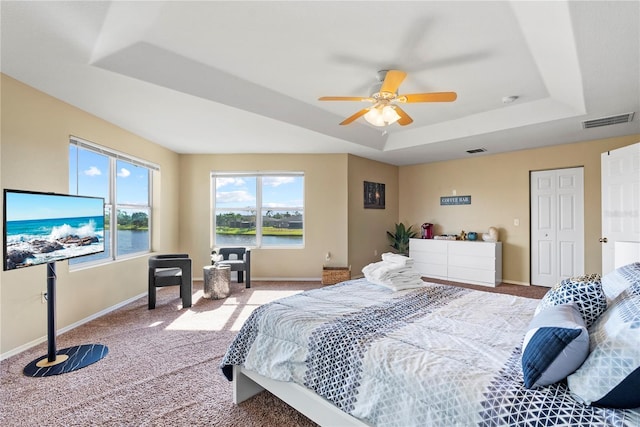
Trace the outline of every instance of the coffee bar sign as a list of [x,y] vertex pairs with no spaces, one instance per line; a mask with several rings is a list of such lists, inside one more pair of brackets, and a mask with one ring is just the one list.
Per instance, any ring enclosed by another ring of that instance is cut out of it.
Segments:
[[440,205],[444,206],[447,205],[470,205],[471,203],[471,196],[469,195],[466,195],[462,196],[446,196],[440,197]]

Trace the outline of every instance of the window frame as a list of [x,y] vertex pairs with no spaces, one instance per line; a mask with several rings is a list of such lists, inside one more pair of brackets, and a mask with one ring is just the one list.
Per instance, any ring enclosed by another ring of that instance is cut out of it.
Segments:
[[[87,268],[145,255],[152,252],[153,204],[153,174],[160,171],[159,166],[151,162],[131,156],[121,152],[107,148],[74,136],[70,136],[69,146],[75,146],[77,150],[84,149],[105,156],[109,163],[109,171],[107,195],[104,206],[105,214],[109,213],[109,229],[110,233],[109,250],[109,256],[98,259],[85,261],[81,258],[77,258],[69,266],[70,270]],[[130,210],[135,209],[148,212],[148,249],[134,253],[118,254],[118,210]],[[117,195],[117,164],[119,160],[148,170],[147,185],[147,205],[126,203],[118,204]],[[78,194],[80,182],[77,177],[80,170],[76,169],[76,188],[74,193],[69,182],[69,194]],[[68,168],[71,175],[71,163]]]
[[[254,207],[256,214],[255,222],[256,234],[256,240],[254,245],[246,245],[250,248],[269,249],[304,249],[306,238],[305,226],[306,222],[305,179],[305,173],[302,171],[212,171],[210,174],[210,244],[211,248],[219,247],[223,246],[216,242],[216,219],[217,213],[226,211],[251,210],[246,206],[241,206],[217,209],[216,204],[217,187],[216,189],[216,179],[221,178],[246,178],[250,177],[256,179],[256,198]],[[263,229],[263,216],[262,214],[264,210],[274,210],[279,211],[284,210],[293,211],[291,210],[301,211],[302,221],[302,242],[288,245],[264,244],[262,231]],[[289,176],[302,178],[302,206],[295,206],[267,207],[263,206],[263,178],[268,177],[286,177]]]

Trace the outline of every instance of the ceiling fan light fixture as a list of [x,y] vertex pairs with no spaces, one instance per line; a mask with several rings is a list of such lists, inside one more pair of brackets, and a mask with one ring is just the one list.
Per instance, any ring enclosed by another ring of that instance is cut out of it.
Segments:
[[370,108],[368,112],[364,116],[365,120],[374,126],[381,127],[393,124],[401,118],[391,105],[386,105],[384,106],[379,106]]
[[382,116],[384,120],[387,124],[392,124],[399,120],[400,118],[399,114],[396,111],[394,107],[390,106],[385,106],[382,112]]
[[372,107],[364,108],[342,121],[340,125],[347,125],[364,116],[365,120],[373,126],[382,127],[397,123],[403,127],[413,123],[413,119],[396,103],[445,102],[451,102],[456,100],[457,96],[456,92],[443,92],[419,93],[404,95],[398,95],[398,89],[407,74],[400,70],[383,70],[378,73],[379,81],[371,89],[369,97],[342,96],[324,96],[317,99],[321,101],[364,101],[372,103]]

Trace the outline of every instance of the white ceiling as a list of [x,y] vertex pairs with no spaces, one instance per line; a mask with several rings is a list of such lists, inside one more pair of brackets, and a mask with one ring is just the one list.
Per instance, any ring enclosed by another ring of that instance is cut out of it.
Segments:
[[[636,1],[420,1],[365,1],[345,2],[273,1],[129,2],[117,1],[15,2],[1,1],[1,72],[179,153],[350,153],[400,166],[468,157],[467,149],[486,148],[486,154],[640,133],[640,2]],[[456,91],[456,102],[408,104],[402,108],[415,120],[411,125],[376,128],[359,119],[347,127],[337,125],[345,118],[368,105],[356,102],[319,102],[318,96],[367,96],[379,69],[401,69],[408,74],[398,93]],[[635,111],[633,122],[583,130],[582,121]],[[503,96],[517,96],[515,103],[503,104]]]

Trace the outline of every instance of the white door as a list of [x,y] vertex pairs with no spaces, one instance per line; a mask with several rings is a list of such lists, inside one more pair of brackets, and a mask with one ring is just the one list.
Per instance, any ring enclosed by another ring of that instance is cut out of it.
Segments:
[[600,241],[602,242],[602,274],[606,274],[615,268],[615,242],[640,242],[640,142],[632,145],[601,154],[602,208],[602,233]]
[[531,172],[530,181],[531,221],[531,284],[546,286],[553,286],[563,279],[584,274],[584,186],[583,167]]

